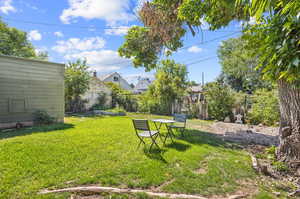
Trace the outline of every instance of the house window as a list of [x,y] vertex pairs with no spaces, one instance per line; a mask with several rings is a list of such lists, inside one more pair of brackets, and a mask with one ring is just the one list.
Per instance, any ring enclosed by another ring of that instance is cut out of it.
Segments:
[[119,78],[115,76],[113,79],[115,81],[119,81]]

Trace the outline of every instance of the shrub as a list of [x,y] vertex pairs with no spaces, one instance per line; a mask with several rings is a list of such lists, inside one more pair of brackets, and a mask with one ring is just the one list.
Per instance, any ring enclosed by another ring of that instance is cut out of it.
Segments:
[[288,171],[288,165],[287,167],[286,163],[278,161],[274,161],[272,164],[273,168],[277,171],[281,172],[285,172]]
[[279,120],[280,116],[278,99],[277,95],[277,91],[273,90],[274,91],[268,91],[264,89],[260,89],[262,90],[257,90],[253,96],[252,97],[252,105],[247,117],[251,124],[259,124],[261,123],[267,125],[275,125]]
[[187,70],[186,66],[182,64],[178,64],[173,60],[166,59],[162,61],[158,64],[157,69],[155,76],[155,80],[148,88],[147,92],[142,96],[144,97],[139,98],[139,108],[141,112],[148,112],[156,114],[168,115],[172,114],[172,105],[177,102],[181,101],[182,98],[185,94],[186,89],[188,85],[187,76]]
[[271,146],[271,147],[265,149],[266,153],[271,155],[275,155],[276,151],[276,147],[275,146]]
[[80,96],[84,94],[89,88],[89,85],[90,77],[86,60],[82,61],[78,60],[74,62],[70,62],[66,65],[64,78],[65,80],[65,107],[66,111],[75,112],[80,112],[84,111],[85,107],[86,100],[82,100]]
[[170,104],[169,102],[165,102],[162,100],[153,96],[151,92],[146,92],[138,97],[138,111],[144,113],[149,113],[162,115],[166,115],[170,114]]
[[103,110],[107,108],[106,105],[106,93],[102,92],[100,92],[99,94],[98,92],[97,103],[94,105],[93,105],[92,109],[95,110]]
[[112,106],[113,108],[118,107],[124,108],[127,111],[132,112],[136,111],[137,107],[137,100],[135,96],[130,92],[123,89],[118,85],[114,83],[110,82],[108,82],[107,85],[111,88],[112,92]]
[[42,110],[38,110],[33,113],[34,123],[39,125],[43,125],[47,124],[45,125],[51,124],[55,122],[55,118],[50,116],[46,111]]
[[205,86],[205,94],[208,105],[208,109],[209,117],[210,117],[217,120],[222,121],[228,116],[232,116],[232,109],[234,106],[234,101],[235,103],[233,92],[228,86],[223,85],[216,82],[212,82],[214,83],[210,83]]

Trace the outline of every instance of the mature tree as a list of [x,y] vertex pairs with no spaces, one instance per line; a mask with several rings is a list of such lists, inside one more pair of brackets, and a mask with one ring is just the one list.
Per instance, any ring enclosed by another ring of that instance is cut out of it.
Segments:
[[[144,4],[139,14],[142,21],[148,29],[147,38],[161,37],[161,42],[155,44],[156,48],[152,48],[154,46],[140,46],[145,52],[147,48],[158,49],[163,49],[163,46],[173,46],[175,51],[181,45],[173,45],[180,42],[181,31],[172,30],[173,26],[180,30],[187,26],[194,33],[193,29],[200,26],[203,19],[209,23],[211,31],[226,26],[233,20],[249,19],[252,15],[256,20],[260,22],[248,30],[248,38],[254,43],[259,46],[259,64],[263,75],[278,83],[280,100],[281,119],[280,138],[280,146],[277,155],[280,160],[291,162],[300,160],[300,84],[299,80],[300,76],[299,68],[300,60],[300,22],[299,18],[300,6],[300,1],[290,0],[235,0],[230,1],[226,0],[155,0]],[[132,60],[140,59],[139,55],[131,54],[125,55],[134,59]],[[139,66],[145,66],[149,63],[153,64],[156,60],[148,60],[148,62],[144,62]],[[172,20],[165,21],[165,18],[169,16]],[[127,37],[133,34],[129,31]],[[263,14],[268,10],[269,14]],[[128,52],[129,49],[122,49]]]
[[259,68],[263,71],[264,77],[278,83],[281,116],[280,141],[280,145],[277,154],[279,159],[290,162],[296,161],[300,161],[300,76],[300,8],[300,1],[276,1],[276,5],[270,4],[266,5],[274,11],[268,16],[262,18],[261,13],[264,9],[257,1],[257,6],[262,9],[257,11],[257,17],[260,21],[260,23],[250,27],[246,35],[247,38],[253,43],[257,42],[260,46],[259,52],[261,53],[259,63]]
[[90,75],[86,61],[86,60],[83,61],[78,59],[78,60],[74,62],[70,62],[66,65],[65,72],[65,107],[67,111],[75,112],[79,112],[83,110],[84,108],[84,102],[81,98],[81,94],[82,96],[89,88]]
[[180,101],[182,98],[188,85],[187,76],[187,69],[185,65],[175,63],[175,61],[167,59],[168,60],[164,60],[158,65],[156,74],[155,75],[156,79],[150,86],[148,92],[144,95],[148,96],[141,100],[149,101],[145,103],[153,104],[155,107],[149,108],[155,111],[149,111],[163,114],[171,114],[172,110],[172,106],[176,100]]
[[232,38],[222,42],[218,50],[218,55],[222,68],[222,72],[219,78],[223,80],[226,84],[230,85],[233,89],[237,91],[241,91],[251,93],[257,89],[264,88],[271,89],[272,85],[271,83],[267,81],[262,79],[261,70],[256,70],[258,63],[259,56],[257,52],[257,48],[249,48],[249,41],[240,37],[241,38]]
[[5,23],[0,20],[0,54],[5,55],[20,57],[29,58],[42,59],[44,60],[48,58],[48,54],[44,52],[38,53],[35,52],[35,49],[32,44],[28,41],[26,32],[21,31],[15,28],[8,27]]

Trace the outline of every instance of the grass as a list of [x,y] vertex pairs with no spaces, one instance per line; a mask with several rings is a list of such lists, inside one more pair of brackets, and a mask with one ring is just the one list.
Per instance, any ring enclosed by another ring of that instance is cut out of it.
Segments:
[[155,150],[148,152],[146,148],[136,149],[138,142],[133,130],[130,117],[146,118],[156,117],[142,114],[136,114],[125,117],[72,117],[66,118],[66,123],[20,130],[11,132],[0,133],[0,198],[66,198],[69,194],[37,195],[38,191],[45,188],[50,189],[80,185],[95,184],[106,186],[152,189],[159,186],[161,191],[177,193],[199,194],[204,196],[219,195],[234,192],[241,187],[242,182],[250,181],[257,177],[251,166],[250,159],[247,153],[206,133],[195,130],[188,130],[188,136],[182,137],[178,136],[174,143],[169,142],[161,151]]

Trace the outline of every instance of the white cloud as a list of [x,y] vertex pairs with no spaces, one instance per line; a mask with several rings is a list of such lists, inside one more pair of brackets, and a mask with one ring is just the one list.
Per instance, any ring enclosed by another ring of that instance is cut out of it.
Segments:
[[12,0],[0,0],[0,13],[8,14],[10,12],[16,12],[16,8],[12,6]]
[[37,54],[45,52],[49,51],[48,50],[48,48],[44,46],[42,47],[37,47],[35,50],[36,55]]
[[55,42],[58,43],[52,49],[57,52],[67,54],[73,53],[77,53],[79,51],[84,51],[100,49],[104,47],[105,45],[105,41],[103,38],[97,37],[91,37],[82,39],[76,38],[71,38],[65,41],[63,40]]
[[105,40],[100,37],[89,37],[84,39],[76,38],[71,38],[67,40],[63,40],[57,41],[55,46],[51,49],[57,52],[62,54],[62,55],[66,61],[70,61],[78,59],[86,59],[89,66],[90,65],[92,70],[95,70],[99,72],[106,72],[115,71],[125,67],[129,66],[131,60],[120,57],[117,51],[103,49],[105,45]]
[[62,32],[58,31],[53,33],[55,34],[54,35],[57,37],[63,37],[64,35]]
[[135,17],[130,11],[130,0],[69,0],[69,8],[63,10],[63,12],[60,17],[61,21],[64,23],[70,23],[72,19],[79,17],[87,19],[101,19],[105,20],[108,24],[115,24],[116,22],[125,21],[127,22],[135,19]]
[[33,30],[31,31],[30,31],[28,35],[28,39],[31,41],[38,41],[42,39],[42,34],[37,30]]
[[193,46],[187,49],[189,50],[186,51],[193,53],[199,53],[203,51],[203,49],[197,46]]
[[110,35],[123,35],[127,34],[127,33],[130,28],[129,26],[121,26],[117,27],[112,27],[105,30],[105,34]]
[[129,66],[130,62],[130,60],[126,59],[120,57],[116,51],[110,50],[96,50],[92,51],[85,51],[77,53],[69,54],[65,55],[64,58],[68,60],[81,59],[86,59],[88,64],[91,65],[91,69],[95,70],[99,72],[103,72],[119,70],[120,69]]

